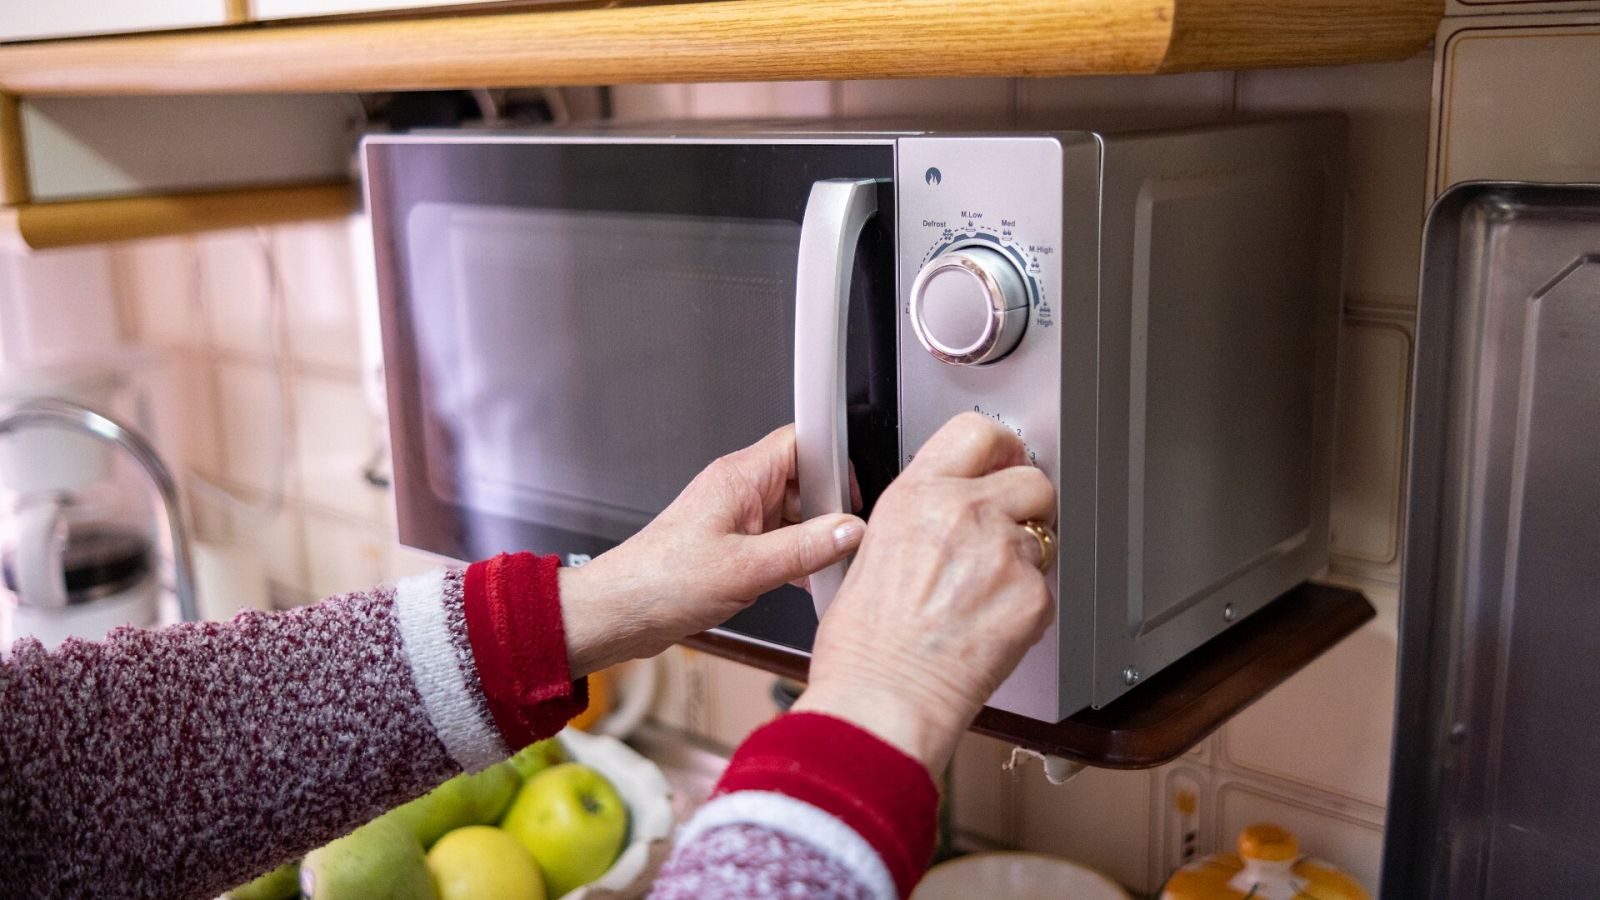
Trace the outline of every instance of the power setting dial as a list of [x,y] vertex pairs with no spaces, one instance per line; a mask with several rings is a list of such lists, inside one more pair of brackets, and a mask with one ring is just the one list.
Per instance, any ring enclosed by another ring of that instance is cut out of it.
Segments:
[[942,362],[953,365],[980,365],[997,361],[1013,351],[1021,339],[1029,314],[1029,294],[1026,279],[1014,261],[999,250],[968,245],[941,253],[924,266],[913,283],[910,298],[910,319],[917,338],[927,351]]

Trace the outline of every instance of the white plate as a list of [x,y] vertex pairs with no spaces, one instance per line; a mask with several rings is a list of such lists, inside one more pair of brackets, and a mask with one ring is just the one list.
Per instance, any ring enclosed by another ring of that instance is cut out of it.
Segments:
[[992,900],[1130,900],[1129,895],[1112,880],[1091,869],[1059,858],[1024,852],[991,852],[971,855],[950,860],[931,869],[913,892],[911,900],[970,900],[975,897]]

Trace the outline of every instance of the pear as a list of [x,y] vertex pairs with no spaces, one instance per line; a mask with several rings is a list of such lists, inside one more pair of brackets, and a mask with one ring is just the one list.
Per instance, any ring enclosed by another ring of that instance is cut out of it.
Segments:
[[301,895],[308,900],[438,900],[436,888],[421,845],[415,837],[394,821],[381,817],[308,854],[300,868]]
[[404,828],[416,838],[426,850],[448,831],[472,825],[492,824],[499,819],[520,787],[521,778],[511,762],[502,762],[473,775],[461,774],[447,781],[432,791],[393,810],[383,816]]
[[272,870],[245,884],[232,889],[223,896],[228,900],[289,900],[298,896],[298,883],[299,861],[292,861]]
[[532,778],[545,769],[568,761],[567,756],[559,740],[552,738],[530,744],[507,760],[518,772],[524,781]]

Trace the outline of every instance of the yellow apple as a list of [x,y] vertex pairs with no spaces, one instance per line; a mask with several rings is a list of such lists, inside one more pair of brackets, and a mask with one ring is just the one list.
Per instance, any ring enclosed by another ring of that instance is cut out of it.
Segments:
[[566,763],[545,770],[523,785],[500,826],[522,843],[537,861],[551,897],[558,898],[576,888],[594,881],[607,871],[621,851],[628,827],[627,808],[611,784],[598,771],[578,763]]
[[427,864],[434,877],[440,900],[546,900],[543,877],[533,858],[517,839],[498,828],[480,825],[456,829],[441,838],[427,855]]

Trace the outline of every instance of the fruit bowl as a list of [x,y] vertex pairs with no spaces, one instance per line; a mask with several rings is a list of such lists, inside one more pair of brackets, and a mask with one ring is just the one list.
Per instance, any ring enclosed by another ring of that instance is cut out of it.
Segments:
[[566,729],[558,737],[572,760],[590,766],[605,776],[623,799],[629,811],[629,830],[626,844],[611,868],[599,879],[566,895],[564,900],[606,900],[644,896],[669,850],[668,840],[673,826],[671,790],[660,768],[616,738]]
[[560,897],[564,900],[605,900],[644,897],[666,856],[674,817],[670,785],[659,767],[616,738],[568,728],[551,741],[539,742],[508,760],[471,775],[459,775],[308,854],[230,890],[219,900],[287,900],[298,895],[325,900],[354,897],[459,898]]

